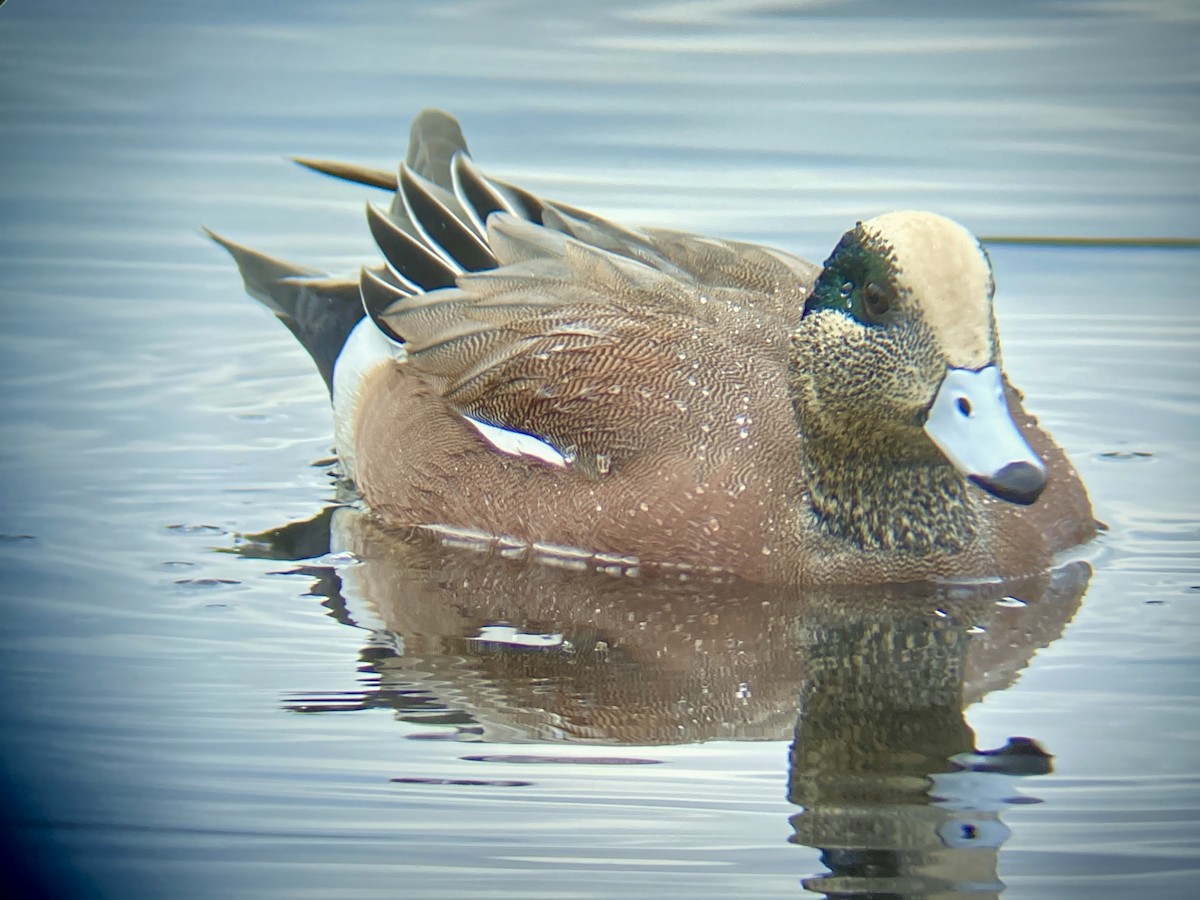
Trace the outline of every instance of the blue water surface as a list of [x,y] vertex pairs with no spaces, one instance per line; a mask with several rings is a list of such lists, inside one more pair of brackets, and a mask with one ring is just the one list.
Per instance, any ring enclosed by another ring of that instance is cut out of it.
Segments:
[[[854,896],[1191,897],[1200,872],[1199,407],[1200,255],[1194,248],[991,245],[1006,366],[1032,408],[1073,457],[1109,530],[1047,582],[1014,594],[840,597],[649,585],[622,594],[601,578],[539,573],[427,545],[387,547],[332,507],[329,410],[320,380],[296,342],[244,293],[233,266],[199,226],[319,268],[348,272],[374,259],[362,203],[384,195],[310,174],[287,162],[290,153],[391,167],[403,154],[410,116],[426,105],[453,111],[487,171],[618,220],[763,241],[821,261],[852,222],[894,208],[933,208],[986,236],[1195,237],[1200,234],[1200,15],[1189,1],[963,4],[736,0],[290,3],[12,0],[0,8],[0,463],[1,763],[9,879],[56,896],[532,898]],[[1028,736],[1054,758],[996,772],[970,752],[999,747]]]

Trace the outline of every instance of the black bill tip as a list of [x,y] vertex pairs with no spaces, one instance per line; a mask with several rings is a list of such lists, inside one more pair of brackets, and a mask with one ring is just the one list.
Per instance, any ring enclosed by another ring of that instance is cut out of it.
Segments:
[[1008,463],[990,478],[978,475],[971,475],[970,479],[982,488],[998,498],[1017,504],[1028,506],[1035,502],[1041,494],[1047,482],[1047,475],[1044,469],[1024,461]]

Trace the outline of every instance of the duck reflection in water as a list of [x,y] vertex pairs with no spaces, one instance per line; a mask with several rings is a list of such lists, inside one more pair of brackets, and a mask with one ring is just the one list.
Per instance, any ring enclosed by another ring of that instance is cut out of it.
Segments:
[[555,566],[513,556],[511,549],[418,532],[400,540],[351,507],[331,507],[313,519],[247,538],[237,549],[243,556],[298,561],[297,572],[312,574],[334,617],[371,633],[361,656],[379,679],[363,694],[293,697],[287,706],[304,712],[390,706],[402,720],[455,727],[454,739],[485,742],[566,742],[615,746],[689,743],[710,740],[791,740],[788,798],[800,808],[791,818],[792,841],[819,849],[829,872],[804,880],[807,890],[829,896],[993,898],[1001,893],[997,856],[1008,834],[999,813],[1010,802],[1032,802],[1013,787],[1016,778],[1050,772],[1050,757],[1030,738],[1014,738],[1001,750],[978,751],[963,709],[988,693],[1008,687],[1037,650],[1058,638],[1078,607],[1091,575],[1086,562],[1074,561],[1037,577],[1004,582],[815,589],[751,584],[735,580],[653,580],[595,571],[571,560]]

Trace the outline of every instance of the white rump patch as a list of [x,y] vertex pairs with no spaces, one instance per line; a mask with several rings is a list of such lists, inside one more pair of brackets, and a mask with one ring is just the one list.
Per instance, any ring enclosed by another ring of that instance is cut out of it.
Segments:
[[355,459],[354,434],[359,390],[368,373],[382,363],[403,357],[403,347],[393,341],[378,328],[369,316],[364,316],[349,335],[336,361],[333,376],[332,403],[334,415],[334,441],[344,476],[353,479]]
[[467,422],[474,426],[484,439],[497,450],[508,455],[532,457],[553,465],[565,468],[568,464],[562,454],[552,446],[535,436],[502,428],[464,415]]

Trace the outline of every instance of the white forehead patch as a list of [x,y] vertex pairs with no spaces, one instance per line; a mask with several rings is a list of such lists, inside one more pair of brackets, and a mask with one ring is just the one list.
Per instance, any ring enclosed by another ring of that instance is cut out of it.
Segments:
[[996,355],[991,300],[991,271],[986,257],[974,236],[965,228],[952,220],[928,212],[902,211],[882,215],[863,223],[863,230],[871,237],[892,248],[898,289],[908,293],[938,341],[951,366],[976,369],[992,362]]

